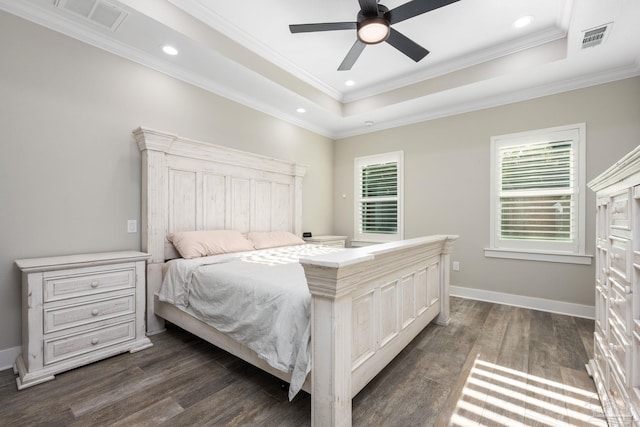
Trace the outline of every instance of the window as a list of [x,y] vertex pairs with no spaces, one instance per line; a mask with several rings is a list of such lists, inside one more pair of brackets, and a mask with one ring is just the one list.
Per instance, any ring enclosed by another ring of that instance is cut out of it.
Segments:
[[491,138],[491,248],[485,251],[485,256],[581,263],[591,263],[591,258],[585,256],[585,195],[585,124],[573,125],[522,133],[499,136]]
[[402,211],[403,151],[364,157],[355,158],[355,235],[353,240],[367,242],[383,242],[403,239]]

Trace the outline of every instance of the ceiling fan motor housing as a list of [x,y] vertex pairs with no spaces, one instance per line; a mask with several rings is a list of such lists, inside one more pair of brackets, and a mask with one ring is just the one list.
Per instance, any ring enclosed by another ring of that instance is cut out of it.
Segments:
[[390,22],[383,16],[389,9],[383,5],[378,4],[377,14],[373,15],[369,14],[363,14],[362,10],[358,12],[357,19],[357,36],[360,41],[366,44],[376,44],[381,43],[387,40],[390,34]]

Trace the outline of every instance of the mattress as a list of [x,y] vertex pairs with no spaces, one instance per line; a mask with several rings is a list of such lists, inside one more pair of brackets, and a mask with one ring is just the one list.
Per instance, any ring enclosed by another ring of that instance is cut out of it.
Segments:
[[157,295],[160,300],[172,304],[250,348],[271,366],[291,375],[289,398],[293,398],[300,389],[311,367],[310,338],[310,311],[311,299],[303,269],[297,260],[344,249],[313,245],[298,245],[239,253],[219,255],[194,259],[178,259],[167,262],[165,277]]

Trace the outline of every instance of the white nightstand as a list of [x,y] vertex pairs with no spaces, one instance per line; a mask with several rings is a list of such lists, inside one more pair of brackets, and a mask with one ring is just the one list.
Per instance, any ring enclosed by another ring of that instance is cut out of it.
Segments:
[[16,360],[13,371],[19,375],[16,379],[17,387],[21,389],[54,379],[55,374],[126,351],[135,352],[153,345],[145,334],[145,271],[148,254],[134,251],[127,251],[17,260],[16,265],[22,270],[22,353]]
[[339,247],[344,248],[347,237],[348,236],[321,235],[319,236],[310,237],[302,239],[309,244],[315,244],[324,246]]

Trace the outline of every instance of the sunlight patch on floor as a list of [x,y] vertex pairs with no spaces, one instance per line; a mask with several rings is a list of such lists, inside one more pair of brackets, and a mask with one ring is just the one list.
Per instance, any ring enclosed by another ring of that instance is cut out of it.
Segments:
[[476,358],[470,371],[450,422],[450,426],[459,427],[508,426],[509,427],[534,425],[544,427],[592,426],[607,426],[597,394],[593,391],[567,385],[491,363]]

